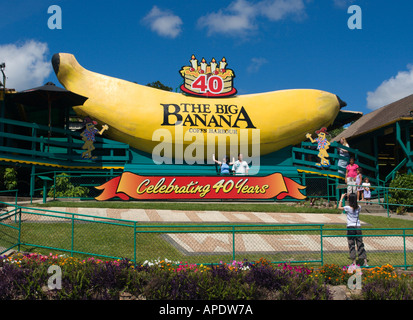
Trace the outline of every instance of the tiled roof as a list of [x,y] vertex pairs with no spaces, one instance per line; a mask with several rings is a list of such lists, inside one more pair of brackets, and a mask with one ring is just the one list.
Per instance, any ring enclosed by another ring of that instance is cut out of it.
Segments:
[[364,134],[385,126],[395,122],[399,120],[408,119],[413,119],[413,94],[404,98],[374,111],[363,116],[348,128],[339,135],[332,140],[339,141],[342,137],[346,138],[350,138]]

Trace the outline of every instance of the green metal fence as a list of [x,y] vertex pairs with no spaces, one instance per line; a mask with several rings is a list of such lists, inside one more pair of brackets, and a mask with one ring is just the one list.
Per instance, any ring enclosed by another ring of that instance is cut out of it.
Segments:
[[[127,258],[138,264],[146,260],[167,259],[178,262],[203,263],[214,263],[245,260],[253,261],[264,258],[275,263],[306,263],[320,265],[333,263],[343,265],[351,263],[349,259],[346,228],[331,228],[322,224],[275,224],[253,225],[246,224],[206,225],[170,225],[146,224],[139,221],[109,218],[97,215],[85,215],[72,212],[46,210],[41,208],[29,208],[7,203],[8,210],[0,214],[0,255],[12,249],[26,252],[33,251],[46,254],[50,252],[57,253],[64,253],[79,257],[92,256],[113,259]],[[389,263],[395,266],[407,268],[413,266],[413,228],[370,228],[363,225],[363,237],[370,266],[377,266]]]
[[[339,166],[339,160],[341,160],[348,164],[349,158],[340,156],[338,150],[343,149],[347,150],[355,159],[355,161],[363,170],[363,174],[369,177],[370,181],[375,184],[379,184],[378,176],[379,172],[378,159],[357,149],[350,148],[342,145],[337,142],[331,142],[330,146],[332,151],[329,154],[330,166],[323,170],[326,174],[343,177],[345,176],[345,168]],[[316,165],[320,161],[317,156],[319,152],[313,144],[309,142],[302,142],[300,147],[292,147],[292,160],[294,165],[299,168],[306,170],[310,170],[310,168],[320,169]]]
[[[413,194],[413,189],[407,188],[400,188],[380,186],[369,186],[370,190],[375,190],[372,193],[372,197],[373,201],[360,201],[364,205],[373,204],[373,203],[383,207],[386,210],[388,218],[390,215],[390,213],[396,211],[395,209],[399,208],[403,208],[407,211],[412,211],[413,205],[406,203],[397,203],[401,199],[396,199],[391,196],[397,192],[404,191]],[[354,185],[351,187],[360,187],[364,187],[361,185]],[[341,189],[346,189],[348,186],[342,186]],[[405,201],[409,201],[408,199],[404,199]]]
[[[94,161],[81,158],[83,142],[81,138],[80,133],[72,130],[46,126],[37,124],[2,118],[0,116],[0,124],[6,128],[6,132],[0,131],[0,139],[7,139],[5,144],[0,145],[0,152],[2,157],[15,160],[34,161],[40,163],[65,165],[72,166],[77,164],[94,166]],[[106,165],[115,164],[122,165],[130,160],[130,152],[129,145],[101,137],[97,136],[94,144],[95,148],[94,154],[100,162],[105,161]],[[53,137],[48,137],[50,133]]]
[[[94,188],[100,186],[111,179],[120,175],[123,171],[111,169],[113,170],[97,171],[84,171],[79,170],[61,171],[50,171],[31,174],[32,185],[31,190],[31,204],[34,198],[42,198],[44,203],[46,202],[46,198],[51,198],[54,200],[61,198],[69,198],[83,200],[92,200],[102,192]],[[59,183],[63,180],[65,181],[65,185],[62,190],[59,190]]]
[[18,194],[19,190],[17,189],[14,189],[10,190],[0,190],[0,196],[6,195],[7,197],[9,194],[13,194],[11,195],[14,196],[14,204],[18,205],[17,204],[18,198]]

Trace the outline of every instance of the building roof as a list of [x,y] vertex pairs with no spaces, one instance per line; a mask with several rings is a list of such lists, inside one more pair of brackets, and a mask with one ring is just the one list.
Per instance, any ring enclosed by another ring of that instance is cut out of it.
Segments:
[[343,132],[333,139],[333,141],[338,141],[342,138],[351,138],[365,134],[386,126],[391,124],[400,120],[413,120],[413,94],[402,99],[392,103],[374,111],[363,116]]
[[358,120],[359,119],[363,116],[363,112],[350,111],[340,110],[339,113],[333,123],[328,129],[330,131],[344,126],[345,125]]

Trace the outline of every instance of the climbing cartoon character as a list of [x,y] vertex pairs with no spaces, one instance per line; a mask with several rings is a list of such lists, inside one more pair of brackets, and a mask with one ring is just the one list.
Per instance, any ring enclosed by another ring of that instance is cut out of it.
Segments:
[[327,129],[324,127],[317,131],[316,132],[317,136],[318,135],[317,139],[313,139],[311,134],[309,133],[306,134],[306,139],[310,139],[311,143],[317,143],[317,150],[319,150],[319,152],[318,156],[320,159],[320,163],[315,164],[319,167],[327,168],[331,165],[328,159],[329,155],[327,151],[329,149],[330,143],[327,139],[326,137],[328,134]]
[[104,131],[109,129],[108,125],[103,125],[101,130],[100,131],[94,126],[98,123],[95,121],[93,121],[88,117],[84,119],[85,127],[86,127],[84,131],[80,134],[84,143],[84,144],[81,149],[85,149],[87,150],[82,153],[82,158],[92,159],[96,159],[98,157],[92,157],[92,152],[95,148],[94,145],[95,139],[95,135],[97,134],[102,135]]

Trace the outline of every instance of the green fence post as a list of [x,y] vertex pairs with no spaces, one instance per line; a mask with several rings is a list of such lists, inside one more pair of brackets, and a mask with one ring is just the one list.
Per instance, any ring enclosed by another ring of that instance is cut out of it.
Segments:
[[134,258],[133,262],[134,260],[134,264],[136,267],[136,220],[134,223]]
[[21,236],[21,208],[19,208],[19,225],[18,230],[19,228],[18,237],[18,252],[20,252]]
[[404,254],[404,269],[407,270],[407,260],[406,245],[406,240],[405,229],[403,229],[403,238]]
[[[15,201],[15,208],[17,208],[18,196],[18,189],[16,190]],[[15,215],[15,224],[17,222],[16,219],[17,219],[17,215]]]
[[43,187],[43,203],[46,203],[47,197],[47,182],[48,181],[44,180]]
[[56,198],[56,171],[54,171],[53,184],[54,185],[53,192],[53,199],[55,202]]
[[30,187],[30,204],[32,204],[33,196],[34,196],[35,184],[35,167],[36,166],[32,165],[31,170]]
[[235,258],[235,226],[232,226],[233,243],[233,255],[232,259],[234,262]]
[[72,227],[71,234],[72,232],[71,239],[71,257],[73,257],[74,245],[74,214],[72,214]]
[[321,263],[322,267],[324,265],[323,248],[323,227],[321,224],[320,229],[320,248],[321,252],[320,250],[321,256]]
[[389,201],[388,194],[388,188],[386,188],[385,195],[385,201],[387,208],[387,217],[391,216],[389,214],[389,203],[388,199]]

